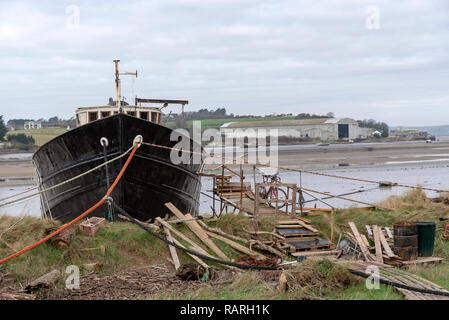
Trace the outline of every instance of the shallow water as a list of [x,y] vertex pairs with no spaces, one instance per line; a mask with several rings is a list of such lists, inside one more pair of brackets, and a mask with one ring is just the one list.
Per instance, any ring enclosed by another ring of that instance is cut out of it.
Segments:
[[[418,163],[405,162],[400,166],[376,165],[371,167],[355,168],[348,167],[343,169],[325,170],[319,172],[356,178],[380,181],[388,181],[411,185],[419,185],[426,187],[449,190],[449,180],[447,176],[449,169],[449,161],[433,162],[422,161]],[[306,188],[337,195],[364,190],[366,191],[345,196],[345,197],[370,203],[376,203],[392,195],[400,195],[410,189],[401,187],[394,187],[380,188],[375,184],[315,175],[305,173],[281,172],[280,175],[283,183],[295,183]],[[40,216],[40,201],[38,195],[18,203],[0,208],[0,215],[5,214],[17,216],[25,215]],[[0,199],[4,198],[31,188],[32,186],[0,187]],[[323,200],[333,206],[340,208],[361,205],[335,198]],[[200,201],[200,213],[211,213],[212,200],[201,194]],[[212,178],[202,178],[202,191],[211,194],[212,184]],[[307,202],[306,206],[327,207],[322,202]],[[253,174],[246,174],[246,181],[253,185]],[[434,197],[439,196],[437,192],[427,191],[428,196]],[[256,174],[256,182],[262,182],[262,175]],[[306,201],[314,199],[308,195],[304,195]],[[315,194],[319,199],[327,196]],[[33,191],[20,196],[31,194],[37,191]],[[217,209],[220,203],[216,202]]]
[[13,153],[11,154],[0,154],[0,160],[31,160],[33,153]]
[[[446,175],[449,171],[449,160],[445,163],[419,164],[405,164],[401,167],[395,166],[378,166],[359,168],[352,168],[332,170],[321,170],[318,172],[355,178],[379,181],[389,181],[409,185],[419,185],[426,187],[438,189],[449,190],[449,180]],[[411,189],[402,187],[385,187],[379,188],[377,184],[340,179],[303,173],[303,174],[291,172],[280,172],[282,182],[289,183],[295,183],[306,188],[337,195],[363,190],[365,191],[352,194],[343,197],[370,203],[376,203],[383,200],[391,195],[401,195],[406,191]],[[348,201],[334,198],[323,200],[336,208],[344,208],[352,206],[364,206]],[[200,205],[200,213],[211,212],[212,201],[213,200],[201,194]],[[212,178],[206,178],[202,180],[203,184],[203,193],[212,189]],[[306,206],[328,207],[319,201],[307,202]],[[253,174],[246,174],[245,182],[250,182],[253,187]],[[431,197],[439,196],[437,192],[426,191],[426,194]],[[262,182],[262,177],[256,173],[256,182]],[[305,201],[314,199],[308,195],[304,195]],[[327,197],[324,195],[315,194],[313,195],[319,198]],[[216,208],[220,207],[217,200]],[[234,178],[233,181],[239,181]]]

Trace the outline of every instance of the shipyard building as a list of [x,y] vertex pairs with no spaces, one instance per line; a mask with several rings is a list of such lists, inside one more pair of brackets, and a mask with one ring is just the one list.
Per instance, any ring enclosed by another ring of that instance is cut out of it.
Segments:
[[267,121],[235,122],[231,122],[223,124],[220,129],[223,134],[229,137],[236,138],[244,136],[250,137],[261,129],[265,129],[268,135],[273,135],[273,131],[269,132],[272,129],[277,129],[277,136],[300,138],[317,138],[328,141],[360,139],[371,137],[375,129],[367,128],[361,128],[356,120],[348,118],[314,118],[312,119],[273,120]]

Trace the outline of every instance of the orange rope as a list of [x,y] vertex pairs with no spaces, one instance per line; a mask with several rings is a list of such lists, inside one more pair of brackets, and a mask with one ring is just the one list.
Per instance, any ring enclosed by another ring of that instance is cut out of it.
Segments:
[[139,145],[140,144],[136,144],[132,150],[125,163],[114,182],[108,190],[104,198],[103,198],[98,202],[79,216],[74,219],[61,227],[52,233],[40,240],[7,257],[0,260],[0,265],[8,261],[29,251],[50,239],[83,218],[103,204],[106,200],[106,197],[110,196],[110,195],[122,177],[129,164],[135,153]]

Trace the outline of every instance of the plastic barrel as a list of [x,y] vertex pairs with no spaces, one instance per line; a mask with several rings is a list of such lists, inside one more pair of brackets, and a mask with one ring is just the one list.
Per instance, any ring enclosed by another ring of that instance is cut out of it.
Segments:
[[417,222],[418,234],[418,255],[421,257],[429,257],[433,255],[435,235],[436,223],[432,222]]
[[418,228],[416,223],[410,222],[401,222],[393,224],[394,236],[394,253],[400,257],[404,260],[416,260],[418,256]]

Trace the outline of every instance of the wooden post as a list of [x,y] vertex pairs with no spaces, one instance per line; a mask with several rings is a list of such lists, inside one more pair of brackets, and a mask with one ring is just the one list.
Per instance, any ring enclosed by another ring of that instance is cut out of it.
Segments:
[[303,215],[303,205],[302,201],[303,197],[302,189],[300,186],[299,192],[299,196],[300,210],[300,214],[302,218]]
[[276,182],[276,200],[275,215],[275,220],[277,219],[278,209],[278,198],[279,200],[278,186]]
[[331,240],[332,244],[334,242],[335,234],[335,209],[332,209],[331,214]]
[[254,195],[255,196],[254,201],[254,210],[253,217],[256,213],[256,207],[257,197],[258,191],[256,187],[256,167],[257,166],[253,165],[253,173]]
[[242,164],[240,164],[240,195],[240,212],[243,207],[243,188],[244,184],[243,182],[244,178]]
[[213,192],[212,191],[213,195],[213,215],[215,218],[216,214],[215,205],[215,201],[216,185],[216,178],[214,175],[213,180],[213,190],[212,188]]
[[224,187],[224,167],[225,167],[223,163],[222,168],[221,184],[220,195],[220,215],[219,213],[220,217],[224,208],[224,204],[222,199],[223,197],[222,198],[222,194]]
[[255,206],[254,217],[257,218],[259,211],[259,193],[259,189],[260,187],[258,183],[256,183],[255,186],[255,191],[256,189],[255,196]]
[[296,206],[297,192],[297,187],[295,184],[292,190],[292,216],[296,217],[296,208],[297,210]]

